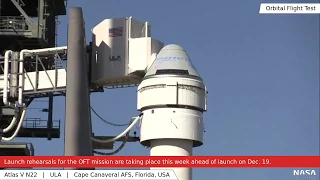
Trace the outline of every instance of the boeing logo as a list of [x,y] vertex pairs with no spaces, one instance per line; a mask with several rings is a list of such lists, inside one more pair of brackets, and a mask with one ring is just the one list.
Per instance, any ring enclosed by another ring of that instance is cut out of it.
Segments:
[[191,59],[187,57],[173,57],[167,56],[169,57],[159,57],[154,60],[162,62],[163,61],[182,61],[180,60],[188,61],[189,66],[194,69],[195,69],[195,68],[192,62],[191,63]]
[[183,60],[188,60],[188,58],[182,57],[158,57],[160,58],[156,58],[156,60],[168,61]]

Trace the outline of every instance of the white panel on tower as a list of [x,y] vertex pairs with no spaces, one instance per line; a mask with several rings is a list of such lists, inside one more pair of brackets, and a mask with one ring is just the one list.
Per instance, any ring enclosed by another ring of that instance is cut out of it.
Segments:
[[92,42],[92,71],[91,80],[93,84],[105,86],[118,86],[135,84],[139,84],[146,73],[146,69],[150,63],[152,63],[156,54],[160,51],[163,46],[163,43],[150,37],[151,31],[151,26],[147,23],[143,23],[131,18],[124,18],[106,19],[92,29],[93,37]]

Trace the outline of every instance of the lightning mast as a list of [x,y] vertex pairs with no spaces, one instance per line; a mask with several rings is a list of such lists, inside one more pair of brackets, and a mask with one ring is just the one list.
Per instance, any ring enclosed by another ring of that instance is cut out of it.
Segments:
[[68,35],[67,66],[68,71],[67,72],[66,100],[65,143],[65,156],[88,156],[92,155],[92,147],[91,138],[92,134],[89,98],[88,66],[88,62],[86,56],[85,30],[83,16],[81,8],[70,8]]

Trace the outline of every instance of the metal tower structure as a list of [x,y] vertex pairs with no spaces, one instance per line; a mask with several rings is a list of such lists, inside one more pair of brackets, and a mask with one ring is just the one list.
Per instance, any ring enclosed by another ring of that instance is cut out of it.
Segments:
[[[58,16],[62,15],[66,15],[66,0],[0,0],[0,75],[0,95],[4,99],[0,103],[0,133],[2,139],[0,143],[0,155],[6,156],[27,155],[34,155],[34,149],[31,143],[12,143],[11,140],[17,137],[24,138],[46,138],[50,140],[53,138],[60,138],[60,134],[61,120],[53,120],[53,104],[54,96],[66,96],[66,81],[67,74],[66,69],[67,47],[55,47],[57,42],[57,34]],[[33,118],[25,118],[25,111],[35,98],[48,98],[48,106],[43,108],[41,112],[45,112],[49,115],[47,119]],[[91,45],[86,45],[86,41],[83,41],[81,53],[81,57],[88,57],[81,62],[74,58],[77,54],[72,50],[69,54],[69,59],[68,64],[73,63],[70,67],[74,65],[83,66],[85,61],[91,60]],[[71,14],[75,12],[75,16],[70,16],[70,29],[77,30],[80,23],[83,31],[84,19],[78,8],[71,8]],[[92,149],[113,149],[113,142],[105,143],[94,142],[88,148],[92,155]],[[86,85],[90,92],[103,92],[102,86],[89,86],[89,81]],[[73,155],[81,155],[82,153],[71,150],[73,145],[66,145],[66,154]],[[139,141],[139,137],[130,137],[126,139],[122,137],[116,141]],[[73,129],[77,126],[69,125],[72,120],[67,114],[66,118],[71,120],[65,122],[69,130]],[[86,39],[82,31],[77,34],[74,38]],[[77,48],[77,42],[70,38],[71,47]],[[109,139],[113,136],[97,136],[96,139]],[[88,67],[83,67],[88,69],[88,75],[84,74],[83,78],[90,76]],[[87,103],[88,110],[90,115],[90,105]],[[10,92],[1,94],[4,90]],[[86,142],[82,139],[79,143]],[[76,137],[69,131],[72,137]],[[84,148],[78,148],[81,152]],[[91,139],[89,133],[87,138]],[[72,73],[73,68],[69,68]],[[70,89],[67,93],[75,89]],[[86,127],[91,122],[87,122]],[[77,143],[73,139],[71,142]],[[71,32],[68,37],[72,36]],[[72,102],[67,100],[67,103]]]
[[[68,46],[54,47],[54,40],[55,28],[51,29],[49,21],[53,22],[54,16],[65,13],[65,7],[62,0],[57,4],[58,0],[38,0],[38,25],[34,25],[34,20],[27,16],[28,9],[34,1],[26,1],[10,0],[24,17],[23,21],[15,18],[1,16],[5,25],[3,29],[0,28],[0,38],[9,39],[10,48],[3,48],[4,52],[0,65],[2,72],[0,76],[0,97],[2,97],[0,124],[1,139],[0,144],[0,154],[5,155],[34,155],[32,144],[29,148],[27,143],[11,144],[2,141],[10,141],[16,137],[44,137],[48,139],[60,137],[60,120],[55,127],[52,118],[52,110],[53,96],[66,96],[65,137],[65,156],[89,156],[94,154],[107,155],[113,155],[120,151],[126,142],[140,141],[143,146],[150,147],[150,156],[189,156],[193,154],[192,149],[202,145],[204,128],[203,119],[203,114],[207,109],[207,90],[200,75],[192,63],[187,53],[181,46],[174,44],[164,46],[162,42],[151,37],[151,28],[150,24],[137,21],[131,17],[106,19],[92,29],[92,43],[86,45],[85,24],[81,8],[70,8],[68,35]],[[139,85],[137,92],[138,98],[137,109],[141,113],[124,125],[119,125],[106,121],[93,110],[90,105],[90,92],[102,92],[108,88],[128,87]],[[102,120],[113,126],[128,126],[119,136],[96,136],[92,133],[91,118],[91,110]],[[25,119],[25,113],[32,100],[46,96],[49,100],[48,110],[48,120],[44,121],[46,125],[41,127],[43,120],[38,119]],[[188,168],[173,168],[178,178],[182,180],[192,180],[192,170]],[[130,137],[130,131],[139,121],[141,125],[140,138],[135,136]],[[123,142],[121,146],[113,152],[109,153],[98,151],[98,149],[112,149],[115,141]],[[63,7],[64,11],[50,11],[52,17],[48,18],[46,9],[50,7]]]
[[[17,81],[21,75],[18,68],[19,60],[19,51],[26,49],[38,49],[56,47],[58,16],[62,15],[66,15],[66,6],[64,0],[0,0],[0,52],[3,58],[5,50],[11,50],[10,56],[11,60],[9,67],[8,67],[11,74],[10,79],[11,86],[8,100],[11,102],[17,101],[18,97],[17,89],[22,88],[17,85]],[[43,112],[48,112],[48,119],[44,120],[37,118],[31,118],[25,119],[22,126],[15,137],[22,137],[45,138],[49,140],[60,137],[60,120],[52,120],[53,93],[49,92],[39,93],[23,97],[26,107],[30,104],[33,99],[39,97],[48,97],[48,107],[43,108]],[[9,126],[13,118],[18,119],[24,114],[22,108],[8,105],[1,101],[1,115],[0,128],[2,128],[2,138],[13,137],[14,131],[17,127],[18,123],[9,128],[4,128]],[[57,68],[55,62],[56,54],[52,53],[44,56],[39,55],[35,58],[30,56],[25,59],[23,71],[37,73],[44,70],[51,70]],[[20,143],[1,143],[0,150],[1,155],[33,155],[33,150],[32,144]],[[4,61],[2,61],[0,73],[4,75]],[[45,58],[47,61],[41,61],[41,58]]]

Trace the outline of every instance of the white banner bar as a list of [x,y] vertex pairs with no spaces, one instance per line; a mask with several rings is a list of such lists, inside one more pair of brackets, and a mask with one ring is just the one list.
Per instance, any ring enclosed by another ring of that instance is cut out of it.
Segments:
[[115,180],[152,180],[150,179],[157,180],[155,179],[164,180],[178,180],[173,170],[2,170],[0,173],[0,180],[32,180],[42,179],[45,180],[74,180],[93,179],[91,180],[97,179],[102,180],[100,179],[106,180],[110,179]]
[[259,13],[262,14],[320,14],[320,3],[261,3]]

